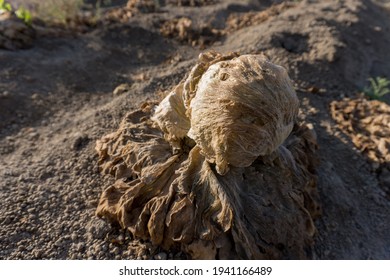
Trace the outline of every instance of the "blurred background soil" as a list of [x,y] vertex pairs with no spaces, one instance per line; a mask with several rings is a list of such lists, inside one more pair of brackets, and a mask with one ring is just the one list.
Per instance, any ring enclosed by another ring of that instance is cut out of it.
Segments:
[[369,85],[368,78],[382,77],[390,79],[390,1],[349,0],[299,1],[243,0],[201,0],[59,1],[16,0],[9,2],[15,7],[22,5],[32,13],[33,21],[27,25],[11,15],[0,14],[0,259],[186,259],[182,252],[165,252],[146,242],[133,240],[128,233],[94,216],[100,193],[113,179],[99,175],[94,147],[97,139],[116,130],[122,117],[148,100],[159,99],[176,85],[190,69],[202,51],[213,50],[222,52],[263,53],[273,62],[285,67],[294,83],[301,105],[299,119],[313,124],[319,143],[320,166],[317,171],[323,214],[316,222],[318,232],[313,250],[314,259],[390,259],[390,93],[380,101],[372,101],[362,93]]

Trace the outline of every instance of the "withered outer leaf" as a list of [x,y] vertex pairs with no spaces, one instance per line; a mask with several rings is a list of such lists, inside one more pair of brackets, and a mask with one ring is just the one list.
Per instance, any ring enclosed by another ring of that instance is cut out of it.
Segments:
[[174,90],[165,97],[157,107],[154,115],[151,119],[155,122],[165,134],[166,140],[171,141],[176,141],[185,137],[190,127],[190,120],[186,116],[186,109],[184,105],[183,94],[183,83],[180,83]]
[[[161,132],[153,128],[150,121],[141,121],[144,113],[137,111],[127,115],[117,133],[108,135],[98,142],[97,149],[101,162],[108,160],[109,164],[104,165],[105,173],[116,174],[117,166],[125,166],[122,174],[131,174],[133,180],[129,183],[119,180],[103,192],[97,211],[97,215],[108,217],[111,221],[118,222],[122,227],[127,228],[137,237],[145,239],[151,239],[153,243],[168,248],[175,242],[187,244],[192,242],[195,236],[201,236],[201,240],[210,241],[215,239],[220,232],[226,231],[230,228],[232,220],[232,214],[226,203],[222,204],[220,197],[223,193],[214,182],[208,182],[215,179],[209,165],[200,154],[199,148],[194,147],[188,156],[183,153],[174,155],[170,146],[162,145],[165,149],[159,147],[164,140]],[[145,141],[141,140],[140,136],[145,136]],[[208,253],[202,253],[202,257],[206,257]],[[132,123],[138,117],[138,123]],[[127,143],[122,146],[116,143]],[[209,188],[203,188],[206,184]]]

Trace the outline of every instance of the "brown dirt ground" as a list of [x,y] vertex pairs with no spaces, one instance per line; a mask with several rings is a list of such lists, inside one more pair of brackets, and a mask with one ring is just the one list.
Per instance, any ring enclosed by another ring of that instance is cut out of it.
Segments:
[[[167,1],[167,6],[154,10],[111,9],[103,23],[77,31],[40,28],[32,48],[14,51],[0,50],[0,259],[115,259],[186,258],[179,252],[164,252],[148,243],[134,240],[127,233],[96,218],[95,211],[101,191],[112,179],[98,174],[95,141],[104,135],[116,130],[123,115],[139,107],[146,100],[159,98],[181,80],[203,50],[212,49],[223,52],[236,51],[243,53],[265,53],[272,61],[285,67],[294,83],[301,103],[300,119],[312,123],[317,134],[321,162],[317,172],[323,214],[316,222],[318,232],[313,250],[313,259],[390,259],[390,170],[389,97],[383,103],[361,100],[359,93],[369,77],[382,76],[390,78],[390,20],[390,1],[349,0],[301,1],[224,1],[187,1]],[[119,84],[129,84],[120,91],[112,92]]]

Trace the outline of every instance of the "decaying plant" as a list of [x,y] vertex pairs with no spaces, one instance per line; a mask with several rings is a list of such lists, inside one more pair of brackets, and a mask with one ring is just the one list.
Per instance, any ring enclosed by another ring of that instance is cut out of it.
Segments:
[[116,176],[116,183],[104,190],[96,213],[127,229],[137,238],[148,240],[166,250],[178,247],[194,259],[232,259],[307,258],[315,230],[313,219],[318,213],[316,183],[314,174],[316,141],[313,131],[303,124],[297,124],[298,100],[284,68],[273,64],[261,55],[240,55],[236,53],[222,55],[214,52],[202,53],[199,60],[187,77],[159,104],[147,103],[140,110],[127,114],[116,132],[105,136],[96,143],[101,171]]
[[371,164],[372,169],[378,176],[379,182],[390,198],[390,106],[384,102],[376,100],[368,100],[364,98],[345,98],[342,100],[336,100],[331,102],[330,107],[331,116],[336,121],[336,126],[344,135],[348,136],[359,152],[366,156]]
[[174,38],[180,42],[194,46],[198,45],[202,48],[213,43],[219,38],[223,36],[224,32],[221,30],[213,28],[208,24],[203,23],[199,25],[194,24],[190,18],[186,17],[179,17],[181,18],[176,18],[165,21],[160,27],[160,31],[163,36],[169,38]]

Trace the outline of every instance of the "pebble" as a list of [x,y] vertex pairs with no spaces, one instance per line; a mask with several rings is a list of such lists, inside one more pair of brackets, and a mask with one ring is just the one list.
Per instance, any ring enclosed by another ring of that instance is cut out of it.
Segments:
[[390,143],[389,145],[387,145],[387,142],[385,138],[381,138],[379,141],[378,145],[378,149],[380,153],[384,156],[386,156],[390,152],[387,146],[390,147]]
[[85,243],[81,242],[76,245],[76,249],[79,253],[80,252],[85,248]]
[[71,240],[71,236],[68,234],[67,234],[63,236],[63,240],[67,241]]
[[31,99],[33,100],[37,100],[39,98],[39,94],[37,93],[35,93],[31,95]]
[[22,245],[21,244],[18,248],[19,251],[25,251],[26,249],[26,247]]
[[76,241],[78,237],[76,233],[72,233],[71,235],[71,239],[72,241]]
[[73,136],[72,149],[76,151],[77,151],[83,148],[89,141],[90,140],[87,134],[83,133],[77,133]]
[[7,217],[3,220],[3,224],[7,225],[11,223],[11,218],[9,217]]
[[3,91],[2,95],[1,96],[1,97],[6,98],[8,98],[10,95],[11,94],[7,91]]
[[131,86],[128,84],[122,84],[118,86],[114,89],[113,94],[114,96],[118,96],[123,94],[127,92],[131,89]]
[[49,210],[50,208],[50,203],[46,202],[48,203],[45,203],[42,207],[43,210]]
[[96,239],[103,239],[107,233],[107,231],[110,229],[104,221],[97,218],[95,218],[90,221],[89,225],[87,225],[87,230],[88,232],[91,236],[92,237]]
[[106,252],[108,249],[108,245],[104,242],[101,246],[102,251]]
[[117,239],[121,244],[123,242],[125,238],[123,234],[120,234]]
[[114,247],[111,251],[113,254],[117,255],[121,252],[120,251],[118,247]]
[[40,259],[42,255],[42,252],[38,249],[34,249],[32,252],[33,256],[38,259]]
[[53,244],[57,247],[61,247],[62,245],[63,244],[61,239],[58,240]]
[[167,254],[165,252],[161,252],[156,255],[154,257],[155,260],[167,260]]

